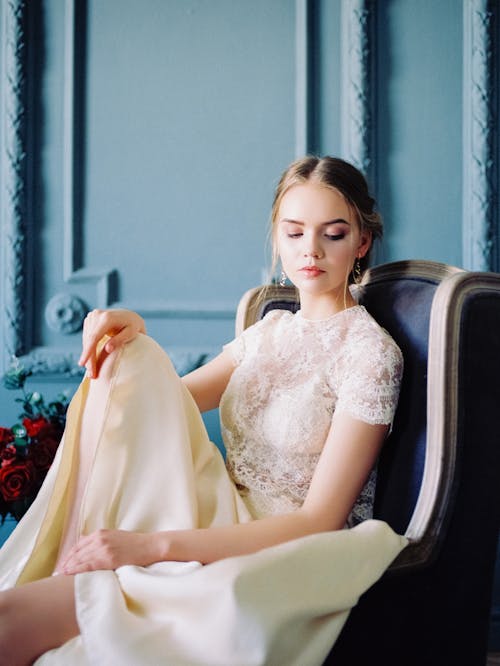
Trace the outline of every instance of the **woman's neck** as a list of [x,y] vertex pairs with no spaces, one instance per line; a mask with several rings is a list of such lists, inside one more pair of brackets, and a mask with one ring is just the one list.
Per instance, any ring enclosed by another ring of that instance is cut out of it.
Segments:
[[318,296],[307,293],[300,293],[300,308],[303,316],[308,319],[313,320],[319,320],[326,319],[331,316],[356,305],[356,303],[349,290],[338,295],[327,294],[323,296]]

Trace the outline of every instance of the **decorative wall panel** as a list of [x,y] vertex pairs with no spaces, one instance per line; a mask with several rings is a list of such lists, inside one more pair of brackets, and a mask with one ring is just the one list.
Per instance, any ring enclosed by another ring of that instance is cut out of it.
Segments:
[[375,3],[371,0],[342,0],[342,89],[341,93],[342,105],[342,151],[344,158],[351,162],[365,174],[371,183],[375,183],[374,100],[375,87],[374,81],[375,47],[374,21]]
[[464,0],[464,104],[463,108],[464,136],[463,239],[464,267],[473,270],[500,270],[499,258],[498,181],[498,56],[497,32],[499,5],[493,0]]
[[[39,193],[36,234],[27,234],[26,225],[34,220],[28,209],[26,154],[34,153],[34,145],[27,145],[26,112],[27,65],[24,24],[30,9],[25,2],[9,2],[5,12],[6,60],[4,67],[5,197],[2,231],[3,265],[3,351],[0,369],[7,369],[12,355],[20,356],[35,374],[70,376],[81,373],[76,365],[82,321],[89,308],[126,307],[139,311],[149,322],[148,329],[181,360],[182,371],[214,352],[232,333],[237,298],[244,290],[260,281],[267,259],[262,250],[274,179],[293,156],[293,134],[296,138],[296,152],[309,152],[310,50],[308,30],[311,0],[298,0],[272,8],[264,1],[254,7],[270,20],[256,64],[235,46],[237,65],[247,70],[243,88],[254,85],[255,128],[274,147],[270,157],[246,137],[242,123],[233,137],[230,128],[213,126],[213,136],[200,134],[207,118],[217,118],[216,105],[227,116],[228,103],[235,117],[248,118],[248,99],[239,102],[237,92],[226,88],[204,115],[192,106],[189,94],[198,102],[203,83],[194,69],[184,71],[169,40],[153,40],[147,32],[162,22],[168,30],[175,23],[201,31],[205,8],[194,0],[179,4],[149,0],[147,12],[134,2],[100,4],[91,0],[55,0],[49,3],[36,3],[41,38],[35,45],[45,68],[39,81],[32,82],[47,118],[44,126],[36,128],[49,148],[36,164],[44,191]],[[194,123],[183,130],[200,135],[204,148],[193,150],[206,164],[219,149],[211,171],[188,174],[189,164],[180,165],[186,154],[186,139],[178,134],[180,129],[166,118],[158,133],[141,125],[133,135],[128,124],[127,105],[140,110],[133,120],[140,125],[141,110],[154,109],[156,101],[169,113],[184,95]],[[138,84],[152,80],[148,70],[171,77],[172,90],[167,93],[163,85],[148,83],[147,94],[158,94],[158,101],[134,94],[132,75],[122,90],[113,72],[145,72]],[[164,145],[164,155],[171,155],[180,168],[168,174],[163,198],[156,199],[163,154],[154,159],[138,153],[146,143]],[[222,42],[233,45],[233,36],[246,30],[232,2],[221,2],[218,10],[229,22]],[[230,83],[215,43],[213,54],[204,54],[214,65],[214,84]],[[155,223],[136,222],[124,203],[109,217],[110,200],[123,201],[129,197],[145,220],[155,218]],[[239,230],[224,209],[241,210],[237,197],[245,198],[253,196]],[[108,48],[112,29],[118,51],[128,54],[127,64],[116,69]],[[208,184],[193,193],[185,181],[207,176],[221,189],[218,199]],[[215,175],[227,151],[241,158],[232,173]],[[193,209],[209,191],[208,222]],[[223,181],[239,178],[240,193],[227,194]],[[26,249],[36,238],[48,254],[33,256]],[[34,273],[38,275],[36,308],[28,296]],[[131,163],[121,162],[121,149],[139,149]],[[282,34],[280,60],[274,65],[278,23]],[[250,250],[251,262],[242,263],[238,256],[243,246]],[[259,74],[270,66],[276,74],[274,83]],[[109,126],[119,141],[108,151]],[[295,92],[295,112],[289,115],[289,91]],[[176,199],[183,188],[187,193],[170,209],[164,202]],[[135,191],[121,183],[130,175],[135,181]],[[111,184],[101,206],[102,183]],[[132,93],[124,105],[119,98],[123,91]],[[201,326],[207,342],[197,341]],[[272,98],[276,87],[274,108],[264,101]],[[162,243],[170,255],[161,260]],[[62,158],[59,165],[56,147],[60,143]],[[218,267],[228,261],[223,277]],[[212,10],[205,17],[218,22]],[[211,237],[204,232],[209,225],[214,232]],[[255,30],[246,40],[255,43]],[[203,279],[206,271],[213,270],[209,280]],[[157,43],[158,52],[151,51],[151,42]],[[184,165],[185,182],[178,178]],[[186,46],[196,60],[199,53]],[[187,224],[193,226],[193,233],[184,231]],[[262,179],[262,164],[269,175]],[[216,288],[206,291],[211,280]],[[216,220],[222,212],[226,222]],[[165,212],[170,219],[160,222]]]
[[311,60],[312,36],[311,32],[312,20],[311,14],[313,10],[311,0],[296,0],[295,7],[295,23],[296,29],[295,38],[296,44],[295,48],[296,54],[296,107],[295,156],[299,158],[310,153],[312,149],[311,134],[311,105],[313,104],[311,86]]
[[26,265],[27,261],[27,239],[26,218],[28,209],[27,202],[27,106],[27,50],[26,46],[27,30],[26,2],[22,0],[10,0],[4,4],[4,32],[2,41],[5,45],[2,78],[3,84],[4,114],[1,194],[3,223],[1,229],[3,314],[3,358],[24,353],[27,342],[27,326],[28,322]]
[[105,308],[111,305],[114,299],[112,291],[115,270],[111,268],[83,267],[80,247],[84,224],[83,215],[85,171],[85,129],[86,78],[87,4],[86,0],[65,0],[65,28],[64,41],[65,45],[64,92],[64,128],[63,132],[64,150],[64,192],[63,211],[64,217],[63,268],[64,282],[75,285],[86,283],[94,284],[97,290],[95,304],[99,308]]

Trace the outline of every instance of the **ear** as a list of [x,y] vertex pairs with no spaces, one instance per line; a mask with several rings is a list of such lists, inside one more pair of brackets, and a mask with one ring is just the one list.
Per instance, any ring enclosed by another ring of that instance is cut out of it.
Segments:
[[360,235],[360,242],[358,246],[357,253],[357,257],[358,259],[362,258],[366,255],[370,248],[372,243],[372,233],[367,230],[363,230]]

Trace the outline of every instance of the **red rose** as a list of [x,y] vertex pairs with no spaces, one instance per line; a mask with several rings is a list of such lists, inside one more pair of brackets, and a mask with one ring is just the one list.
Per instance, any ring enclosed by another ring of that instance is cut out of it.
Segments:
[[16,459],[17,455],[17,451],[14,445],[7,445],[0,454],[1,467],[11,464]]
[[27,433],[29,437],[35,437],[40,434],[41,431],[51,425],[44,417],[38,416],[40,417],[33,419],[23,418],[23,424],[26,429]]
[[14,501],[28,496],[34,487],[35,477],[35,472],[33,464],[29,459],[20,463],[14,463],[0,468],[0,491],[5,501]]
[[0,444],[7,444],[13,441],[14,437],[13,433],[11,429],[7,428],[0,427]]
[[42,471],[48,470],[51,465],[58,447],[59,442],[55,439],[50,438],[46,438],[30,446],[29,458],[33,463],[36,469]]

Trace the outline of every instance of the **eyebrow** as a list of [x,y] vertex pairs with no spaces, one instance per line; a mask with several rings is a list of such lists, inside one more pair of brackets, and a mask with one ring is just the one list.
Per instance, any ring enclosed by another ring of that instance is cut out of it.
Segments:
[[[342,218],[338,218],[321,223],[321,226],[327,226],[335,224],[344,224],[350,226],[349,222]],[[302,226],[305,224],[303,221],[286,218],[282,218],[280,222],[296,224]]]

